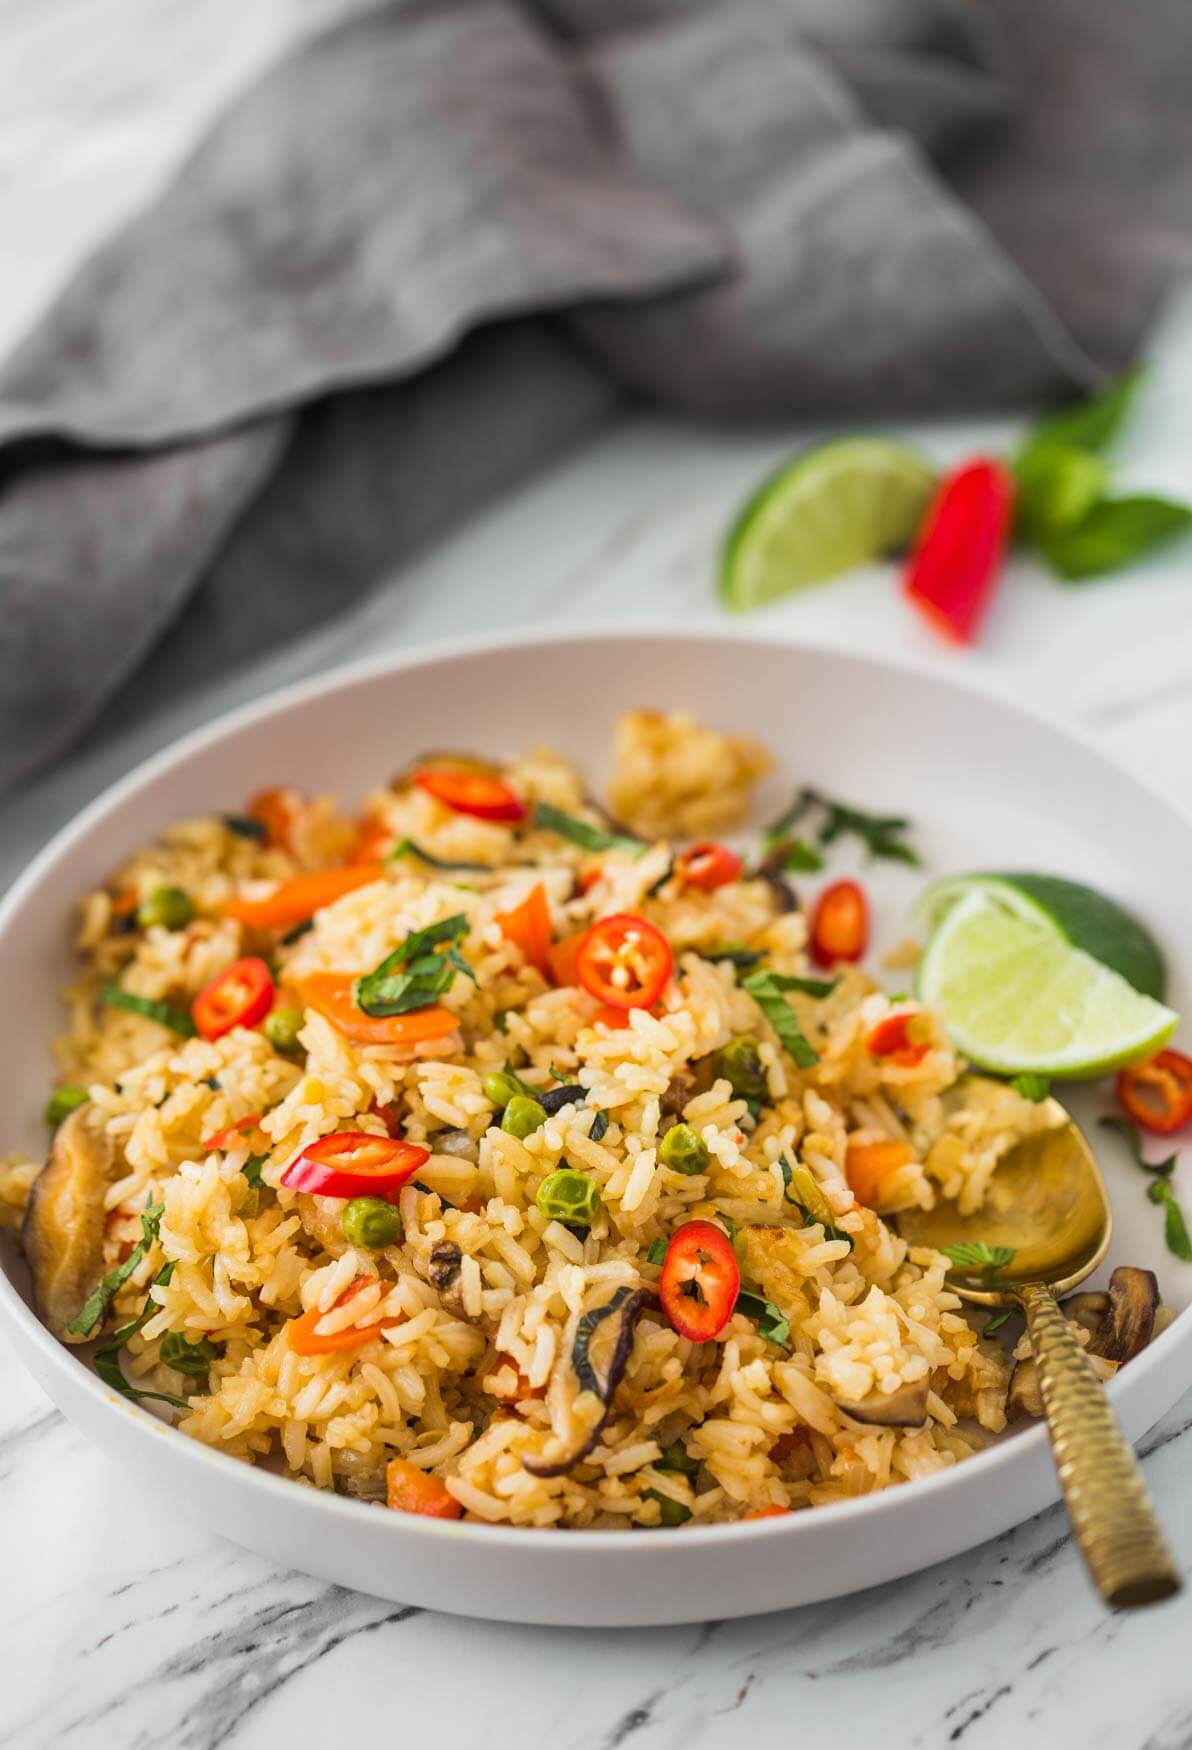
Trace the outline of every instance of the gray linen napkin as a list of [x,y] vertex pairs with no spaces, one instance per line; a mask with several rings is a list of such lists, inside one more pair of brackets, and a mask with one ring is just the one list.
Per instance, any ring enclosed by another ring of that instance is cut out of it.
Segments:
[[1187,265],[1192,134],[1179,91],[1192,31],[1182,0],[1143,0],[1124,22],[1110,0],[984,0],[735,0],[412,0],[363,14],[345,0],[344,16],[278,66],[227,112],[156,203],[88,262],[0,374],[0,788],[36,768],[98,719],[98,733],[183,686],[331,616],[468,509],[596,429],[628,393],[712,418],[1021,404],[1087,381],[1132,353],[1166,285]]

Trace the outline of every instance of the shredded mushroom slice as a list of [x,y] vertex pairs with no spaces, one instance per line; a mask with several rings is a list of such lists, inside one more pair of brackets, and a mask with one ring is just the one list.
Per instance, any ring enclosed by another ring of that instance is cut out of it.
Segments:
[[924,1380],[905,1384],[892,1393],[872,1392],[863,1399],[852,1403],[836,1399],[838,1408],[851,1419],[862,1424],[881,1427],[919,1428],[927,1421],[928,1380]]
[[[1159,1301],[1157,1279],[1151,1271],[1124,1265],[1114,1270],[1107,1292],[1084,1292],[1073,1295],[1061,1304],[1066,1317],[1091,1335],[1086,1354],[1116,1367],[1124,1364],[1145,1348],[1152,1338]],[[1035,1361],[1029,1359],[1016,1363],[1011,1379],[1007,1404],[1008,1419],[1015,1420],[1025,1416],[1041,1418],[1044,1410]]]
[[523,1468],[532,1475],[545,1478],[567,1474],[589,1454],[596,1445],[611,1414],[614,1398],[628,1364],[637,1318],[658,1300],[653,1287],[622,1285],[605,1304],[591,1309],[577,1319],[570,1350],[558,1365],[566,1370],[575,1397],[586,1391],[596,1396],[603,1408],[595,1424],[587,1428],[576,1445],[552,1459],[523,1459]]
[[85,1104],[67,1117],[56,1131],[48,1161],[34,1183],[22,1232],[23,1247],[31,1270],[36,1304],[41,1317],[55,1335],[65,1343],[82,1343],[89,1339],[68,1329],[103,1274],[104,1198],[112,1173],[114,1154],[112,1143],[93,1121],[93,1107]]

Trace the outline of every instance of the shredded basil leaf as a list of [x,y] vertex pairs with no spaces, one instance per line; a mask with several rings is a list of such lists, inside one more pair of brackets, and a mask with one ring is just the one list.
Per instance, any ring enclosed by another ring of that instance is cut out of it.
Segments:
[[101,1001],[104,1006],[123,1010],[149,1019],[183,1037],[195,1037],[196,1029],[189,1014],[164,1002],[135,994],[113,983],[102,991]]
[[252,1190],[260,1190],[264,1188],[261,1170],[267,1157],[262,1155],[249,1157],[241,1167],[241,1172]]
[[993,1335],[1003,1327],[1013,1315],[1014,1308],[1005,1308],[986,1321],[981,1332],[982,1337]]
[[133,1273],[157,1238],[165,1202],[154,1202],[151,1193],[141,1216],[142,1238],[125,1259],[105,1275],[67,1328],[72,1335],[89,1336],[100,1322],[121,1286]]
[[814,998],[822,999],[832,994],[840,982],[839,977],[831,979],[822,979],[773,974],[775,981],[783,991],[795,991]]
[[1116,1114],[1102,1116],[1098,1121],[1101,1126],[1119,1135],[1128,1148],[1135,1164],[1152,1177],[1153,1183],[1146,1188],[1149,1200],[1163,1208],[1165,1213],[1164,1228],[1166,1245],[1171,1253],[1183,1261],[1192,1262],[1192,1243],[1183,1213],[1170,1181],[1178,1160],[1178,1154],[1174,1152],[1161,1161],[1149,1162],[1142,1153],[1140,1133],[1136,1126],[1127,1119]]
[[992,1247],[983,1241],[960,1243],[956,1246],[938,1248],[958,1270],[999,1270],[1010,1264],[1016,1256],[1016,1249],[1003,1246]]
[[391,862],[411,855],[431,868],[442,871],[472,873],[493,873],[492,866],[475,862],[444,859],[433,855],[423,849],[410,838],[406,837],[400,840],[387,855],[386,861]]
[[825,859],[821,853],[798,837],[766,842],[770,845],[766,860],[767,866],[789,873],[817,873],[825,867]]
[[[471,970],[455,944],[469,932],[468,918],[462,912],[412,933],[370,973],[357,979],[353,987],[354,1000],[365,1014],[375,1017],[399,1015],[429,1006],[452,986],[458,971],[475,980]],[[445,954],[435,951],[448,943]]]
[[765,1339],[778,1345],[785,1344],[790,1338],[790,1322],[773,1303],[761,1296],[742,1291],[738,1296],[734,1309],[755,1321],[759,1334]]
[[291,946],[314,928],[314,920],[310,918],[302,921],[295,925],[280,937],[280,946]]
[[1178,1154],[1174,1152],[1163,1160],[1156,1162],[1148,1161],[1143,1154],[1139,1130],[1130,1120],[1116,1114],[1106,1114],[1098,1120],[1100,1126],[1117,1134],[1125,1143],[1136,1165],[1147,1173],[1162,1177],[1168,1177],[1174,1172],[1178,1159]]
[[802,1033],[795,1016],[783,994],[783,990],[798,988],[801,981],[764,970],[758,970],[749,974],[741,983],[743,988],[760,1007],[785,1048],[800,1068],[808,1068],[819,1062],[819,1054]]
[[626,835],[610,832],[544,802],[540,802],[535,806],[531,824],[536,829],[553,833],[590,852],[618,850],[640,857],[647,847],[643,841]]
[[[150,1399],[164,1402],[184,1411],[190,1407],[186,1401],[167,1393],[146,1390],[133,1386],[125,1377],[119,1361],[119,1351],[148,1321],[159,1308],[148,1294],[139,1316],[115,1332],[110,1340],[93,1358],[96,1373],[110,1387],[129,1399],[138,1400]],[[169,1261],[161,1267],[150,1286],[163,1285],[169,1282],[175,1267],[174,1261]]]
[[668,1242],[662,1238],[657,1238],[651,1242],[646,1254],[648,1262],[655,1265],[661,1265],[665,1260],[668,1248]]
[[766,831],[766,844],[776,845],[788,839],[794,827],[813,811],[820,811],[821,818],[816,836],[820,846],[828,846],[844,835],[855,836],[862,842],[870,859],[892,860],[918,867],[920,860],[914,849],[904,838],[911,823],[904,817],[877,815],[828,797],[806,785],[797,794],[791,805]]
[[735,943],[723,943],[700,951],[704,959],[714,963],[727,962],[742,970],[748,969],[759,965],[765,956],[759,951],[754,951]]
[[263,844],[268,840],[268,828],[264,821],[250,815],[226,814],[222,817],[224,826],[230,831],[239,836],[251,839]]
[[217,1350],[206,1337],[192,1341],[179,1332],[169,1331],[163,1337],[160,1348],[160,1361],[189,1377],[207,1377],[212,1364],[217,1357]]

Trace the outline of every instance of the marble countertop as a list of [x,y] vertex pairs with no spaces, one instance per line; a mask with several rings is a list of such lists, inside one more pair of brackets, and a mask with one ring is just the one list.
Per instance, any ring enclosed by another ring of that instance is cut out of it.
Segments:
[[[375,1736],[501,1750],[662,1750],[801,1743],[911,1747],[1043,1745],[1169,1750],[1192,1744],[1192,1690],[1187,1675],[1192,1593],[1154,1612],[1112,1618],[1093,1600],[1058,1508],[970,1555],[857,1597],[768,1617],[630,1632],[530,1629],[457,1620],[356,1595],[272,1566],[191,1524],[186,1502],[146,1495],[57,1414],[10,1354],[0,1347],[0,1750],[93,1746],[253,1749]],[[170,708],[122,739],[89,750],[0,806],[0,887],[52,832],[106,783],[185,728],[314,666],[469,631],[525,625],[716,623],[710,573],[716,539],[738,498],[767,466],[815,431],[712,432],[636,415],[424,556],[336,626]],[[0,1],[0,224],[19,244],[0,290],[0,352],[10,344],[86,246],[146,194],[210,108],[286,38],[311,27],[319,4],[257,0],[249,22],[236,0],[197,0],[187,8],[185,52],[151,0],[85,0],[87,59],[80,48],[84,0]],[[977,652],[942,650],[904,609],[887,570],[877,567],[778,606],[756,620],[757,628],[881,653],[902,650],[1061,712],[1186,805],[1192,794],[1192,560],[1186,547],[1110,581],[1070,590],[1015,562]],[[1160,367],[1122,456],[1125,478],[1192,496],[1192,301],[1172,313],[1157,342]],[[1182,1565],[1192,1567],[1192,1394],[1143,1442],[1144,1470]],[[1011,439],[1007,422],[937,422],[908,432],[941,460]]]

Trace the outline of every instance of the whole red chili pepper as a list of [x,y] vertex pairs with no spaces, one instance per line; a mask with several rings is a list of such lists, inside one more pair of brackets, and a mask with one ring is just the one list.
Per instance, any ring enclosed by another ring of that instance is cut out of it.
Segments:
[[956,642],[973,643],[997,581],[1012,520],[1014,484],[1008,467],[996,460],[976,458],[947,475],[941,481],[925,519],[903,583],[907,595],[941,633]]

